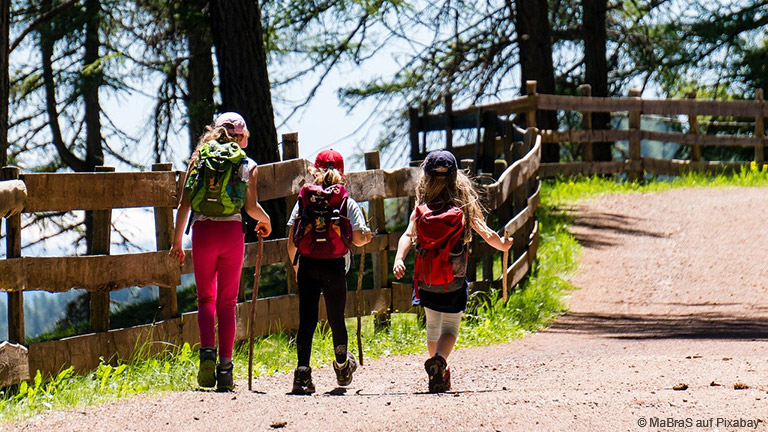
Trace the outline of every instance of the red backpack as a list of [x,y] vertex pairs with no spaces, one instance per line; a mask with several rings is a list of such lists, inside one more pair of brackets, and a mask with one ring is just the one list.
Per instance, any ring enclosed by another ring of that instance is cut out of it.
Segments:
[[316,259],[331,259],[343,257],[349,250],[352,237],[352,228],[350,220],[346,217],[348,192],[343,184],[337,184],[324,188],[320,185],[314,184],[308,184],[303,186],[298,195],[299,210],[297,220],[294,226],[293,241],[297,248],[298,255]]
[[[464,223],[464,213],[459,207],[451,206],[444,210],[434,211],[424,204],[416,208],[415,218],[418,242],[414,272],[414,286],[417,299],[419,281],[431,285],[445,285],[447,291],[447,285],[455,279],[454,264],[451,259],[451,252],[463,241]],[[466,263],[466,252],[462,251],[463,259]]]

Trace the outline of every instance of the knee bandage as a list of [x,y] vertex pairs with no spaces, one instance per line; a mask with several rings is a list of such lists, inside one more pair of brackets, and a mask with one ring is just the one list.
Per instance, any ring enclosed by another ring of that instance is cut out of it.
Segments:
[[462,315],[462,312],[454,313],[447,313],[439,312],[426,308],[424,308],[426,316],[426,320],[427,342],[436,342],[442,334],[450,334],[458,337],[459,326]]

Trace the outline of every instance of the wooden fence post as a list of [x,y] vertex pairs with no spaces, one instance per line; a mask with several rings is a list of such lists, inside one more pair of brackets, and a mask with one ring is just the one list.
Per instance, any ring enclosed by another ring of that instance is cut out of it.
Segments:
[[757,89],[755,99],[759,102],[760,108],[760,113],[755,120],[755,137],[760,139],[755,145],[755,160],[758,170],[762,169],[765,160],[764,155],[764,149],[765,145],[763,139],[765,135],[764,124],[764,119],[762,114],[764,106],[764,93],[763,89]]
[[450,150],[453,148],[453,111],[452,102],[453,102],[451,94],[447,94],[443,96],[443,100],[445,108],[446,124],[446,148]]
[[411,151],[410,153],[411,157],[411,161],[416,161],[420,159],[419,141],[420,121],[418,109],[411,107],[409,110],[409,136]]
[[[90,254],[95,255],[110,255],[111,233],[111,210],[94,210],[92,213],[93,233],[91,241],[91,249]],[[106,291],[90,292],[90,307],[89,311],[91,332],[105,332],[109,330],[110,324],[110,291]],[[116,168],[105,166],[96,166],[94,172],[114,172]]]
[[[173,207],[154,207],[155,226],[156,238],[156,247],[158,251],[166,251],[171,249],[174,229]],[[175,286],[158,286],[160,317],[163,320],[169,319],[179,315],[177,295],[177,291]],[[152,171],[172,171],[172,163],[156,163],[152,165]]]
[[[13,292],[8,292],[8,342],[25,344],[24,304],[23,297],[23,291],[17,291]],[[21,215],[17,214],[6,219],[6,258],[8,259],[21,257]],[[0,180],[14,180],[19,178],[19,167],[3,167],[0,173]]]
[[[643,173],[641,153],[641,141],[640,136],[641,118],[642,110],[638,111],[631,111],[629,114],[628,124],[630,135],[628,143],[629,149],[630,169],[628,173],[628,180],[632,182],[640,180]],[[639,89],[631,89],[628,97],[640,100],[641,92]]]
[[[371,252],[373,279],[373,289],[386,288],[389,284],[389,270],[388,259],[386,251]],[[384,203],[383,199],[373,199],[369,201],[369,210],[368,215],[370,219],[370,228],[375,232],[383,233],[386,232],[384,208]],[[393,304],[392,292],[390,290],[390,296],[388,308],[385,312],[380,311],[374,318],[375,328],[380,329],[389,326],[391,319],[391,312]],[[364,158],[366,170],[380,169],[380,156],[378,151],[365,152]],[[361,260],[365,256],[361,254]]]
[[[479,246],[473,234],[468,253],[467,274],[467,279],[470,281],[476,281],[477,262]],[[474,168],[474,159],[463,159],[459,161],[461,169],[466,171],[468,176],[472,179],[475,175]]]
[[[694,112],[690,112],[688,116],[689,129],[688,133],[693,136],[699,136],[699,130],[698,117]],[[701,146],[697,143],[691,145],[690,160],[694,162],[698,162],[701,161]],[[688,92],[687,97],[689,99],[696,99],[697,94],[695,90]]]
[[493,172],[494,162],[496,158],[495,152],[496,132],[496,124],[498,116],[496,111],[491,110],[489,111],[484,111],[482,115],[482,122],[484,133],[481,147],[479,149],[478,167],[480,172],[484,174],[490,174]]
[[[527,112],[527,127],[536,127],[537,104],[534,104],[533,108]],[[526,81],[526,95],[536,98],[535,97],[537,90],[537,81]]]
[[[594,160],[593,145],[593,140],[589,140],[582,143],[582,160],[586,162],[591,162]],[[592,113],[589,111],[581,111],[582,119],[582,130],[587,131],[592,131]],[[581,97],[591,97],[591,85],[587,84],[583,84],[578,87]]]
[[[299,149],[298,132],[292,132],[290,133],[282,134],[283,150],[283,161],[299,158]],[[298,290],[295,271],[292,262],[288,261],[285,263],[287,294],[298,293]],[[286,197],[286,213],[287,217],[290,217],[291,212],[297,200],[297,195],[293,195]]]
[[[512,234],[513,242],[512,254],[513,258],[513,262],[525,253],[528,243],[528,229],[527,224]],[[513,217],[518,215],[522,211],[526,209],[527,203],[526,185],[525,182],[512,190],[513,213]],[[522,142],[516,142],[513,146],[513,157],[515,161],[522,159],[525,155],[526,151],[526,145]]]
[[[514,163],[513,150],[513,141],[514,137],[515,125],[512,121],[506,120],[504,123],[504,132],[503,141],[505,169]],[[508,196],[505,201],[497,210],[499,222],[505,224],[511,219],[513,210],[512,205],[512,201]]]

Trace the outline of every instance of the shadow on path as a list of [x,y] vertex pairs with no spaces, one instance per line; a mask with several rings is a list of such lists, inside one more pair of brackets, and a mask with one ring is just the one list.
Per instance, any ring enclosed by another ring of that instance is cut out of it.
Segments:
[[570,313],[556,320],[546,332],[591,334],[610,338],[631,339],[717,339],[768,340],[768,317],[754,317],[713,313],[705,313],[693,315],[645,314],[579,313]]

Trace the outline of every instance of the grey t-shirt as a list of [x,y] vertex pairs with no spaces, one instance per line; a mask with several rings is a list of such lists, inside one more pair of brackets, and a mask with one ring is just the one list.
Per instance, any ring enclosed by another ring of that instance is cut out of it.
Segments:
[[[363,214],[358,203],[348,196],[346,206],[347,212],[346,217],[350,219],[351,226],[353,231],[361,231],[365,232],[369,230]],[[290,217],[287,222],[287,226],[293,226],[295,221],[298,217],[299,205],[298,200],[292,210]],[[351,252],[348,252],[345,256],[345,268],[348,273],[351,264]]]
[[[211,217],[196,213],[193,215],[190,226],[194,225],[195,222],[204,220],[225,221],[242,221],[242,214],[239,212],[229,216],[219,217]],[[250,158],[246,157],[240,167],[237,175],[245,182],[249,181],[252,168],[257,166],[256,162]]]

